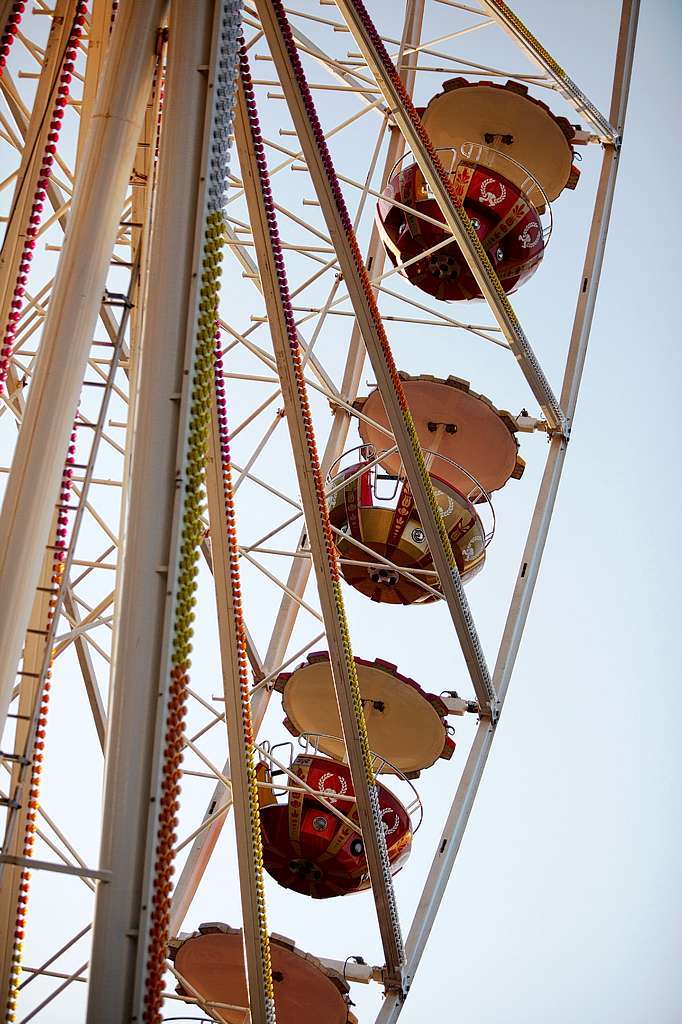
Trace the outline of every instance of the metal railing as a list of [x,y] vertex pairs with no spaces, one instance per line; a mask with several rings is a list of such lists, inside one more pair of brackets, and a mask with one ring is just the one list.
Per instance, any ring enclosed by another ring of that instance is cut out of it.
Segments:
[[[461,143],[458,149],[453,147],[441,147],[436,150],[449,176],[453,177],[462,163],[477,164],[499,172],[505,177],[510,177],[540,218],[544,248],[548,245],[553,229],[553,219],[552,206],[546,191],[535,176],[523,164],[507,154],[488,145],[466,141]],[[390,184],[399,166],[412,154],[408,151],[396,162],[387,179]],[[513,171],[521,171],[524,176],[519,183]],[[424,179],[424,187],[427,193],[431,197],[428,184]],[[450,154],[449,161],[443,160],[442,154]],[[390,197],[386,196],[385,201],[390,202]]]
[[[395,446],[380,452],[371,444],[365,444],[346,450],[330,467],[327,477],[327,498],[332,496],[367,473],[371,475],[372,492],[375,500],[385,505],[389,505],[397,501],[399,485],[407,479],[402,462],[397,473],[377,474],[377,467],[382,467],[388,458],[397,454],[397,450]],[[495,512],[490,495],[477,478],[459,463],[440,452],[424,448],[423,453],[429,467],[437,460],[442,460],[467,478],[471,485],[468,491],[462,491],[447,480],[428,470],[433,480],[444,483],[473,506],[477,506],[474,513],[480,521],[484,536],[484,547],[487,548],[494,536],[496,524]],[[367,460],[353,472],[344,477],[342,465],[343,461],[353,456],[356,461],[350,465],[356,465],[358,458]],[[382,479],[389,479],[396,482],[396,486],[390,495],[383,495],[378,492],[377,481]],[[484,524],[478,511],[479,507],[487,507],[488,525]]]

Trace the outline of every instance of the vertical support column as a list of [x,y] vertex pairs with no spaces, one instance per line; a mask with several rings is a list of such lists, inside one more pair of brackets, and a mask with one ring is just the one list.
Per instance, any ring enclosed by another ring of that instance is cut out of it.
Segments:
[[234,496],[229,459],[228,432],[224,424],[221,431],[220,417],[225,411],[222,370],[216,380],[217,395],[212,404],[207,473],[207,489],[214,581],[217,607],[231,783],[231,797],[234,805],[236,841],[243,925],[243,938],[251,1024],[263,1024],[274,1019],[274,1000],[264,899],[262,848],[253,748],[254,736],[248,691],[251,682],[246,675],[245,658],[246,642],[239,575],[239,557],[234,524]]
[[41,172],[41,160],[50,130],[50,110],[56,95],[59,67],[63,60],[69,37],[76,0],[59,0],[56,6],[47,43],[41,73],[24,139],[24,146],[9,214],[9,218],[0,253],[0,329],[5,330],[13,288],[19,269],[20,258],[38,179]]
[[343,732],[386,963],[386,984],[401,987],[404,951],[363,711],[340,587],[336,558],[301,362],[268,177],[246,56],[243,52],[235,118],[235,138],[272,342],[282,387],[282,393],[326,635]]
[[201,497],[205,377],[206,317],[210,320],[209,352],[212,356],[213,294],[209,296],[199,269],[213,263],[217,214],[215,205],[225,188],[215,166],[224,169],[229,127],[224,112],[232,69],[223,52],[229,4],[194,0],[174,0],[171,10],[167,85],[157,191],[132,446],[132,471],[113,660],[113,687],[108,738],[101,862],[111,874],[111,882],[98,887],[87,1021],[98,1024],[159,1019],[167,922],[166,896],[174,835],[174,820],[182,705],[176,684],[187,673],[191,615],[188,611]]
[[113,0],[93,0],[88,40],[86,68],[80,112],[79,137],[76,158],[76,172],[78,171],[84,151],[89,124],[94,108],[97,93],[102,74],[109,42],[109,36],[111,28]]
[[86,365],[133,158],[140,132],[154,64],[157,30],[165,4],[163,0],[130,0],[120,8],[111,44],[111,51],[76,186],[68,233],[53,290],[41,348],[0,516],[0,621],[4,622],[0,640],[0,731],[4,725],[11,692],[59,486],[61,470]]

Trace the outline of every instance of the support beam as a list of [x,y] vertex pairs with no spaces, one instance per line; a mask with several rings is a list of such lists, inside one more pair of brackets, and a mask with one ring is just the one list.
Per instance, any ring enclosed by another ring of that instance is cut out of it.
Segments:
[[[0,81],[0,85],[11,113],[22,136],[25,141],[28,128],[29,120],[24,111],[16,86],[6,68]],[[54,213],[58,213],[57,220],[62,230],[66,231],[67,213],[64,209],[65,199],[60,189],[51,178],[47,188],[47,196]],[[116,339],[118,328],[116,321],[108,306],[103,303],[100,309],[100,318],[112,343]]]
[[77,174],[84,151],[89,123],[95,108],[96,97],[102,75],[111,33],[113,0],[93,0],[89,26],[86,64],[80,111],[79,136],[74,170]]
[[[478,788],[494,735],[494,728],[489,721],[481,720],[466,763],[430,870],[406,942],[407,965],[406,970],[406,986],[408,991],[417,969],[446,888]],[[395,1024],[405,1004],[405,998],[398,993],[388,993],[376,1019],[376,1024]]]
[[102,296],[136,144],[139,137],[156,56],[156,36],[164,5],[163,0],[134,0],[121,7],[112,39],[112,54],[106,68],[76,188],[68,232],[51,299],[42,344],[0,516],[0,617],[4,626],[0,639],[0,731],[4,724],[51,519],[58,492],[61,471]]
[[[246,642],[243,632],[243,616],[240,593],[235,591],[235,573],[238,569],[237,539],[231,531],[232,515],[227,515],[226,500],[235,494],[230,480],[226,486],[217,402],[213,396],[206,484],[207,488],[214,581],[218,619],[225,714],[228,739],[231,793],[235,814],[235,830],[242,909],[244,954],[251,1020],[256,1024],[265,1024],[272,1009],[269,993],[271,968],[264,960],[259,926],[263,920],[262,899],[262,857],[258,808],[252,807],[254,780],[252,721],[245,722],[242,701],[242,677],[240,662]],[[266,933],[263,941],[270,942]]]
[[[587,350],[603,263],[620,156],[620,147],[606,146],[603,151],[602,166],[578,297],[561,394],[562,405],[571,425],[574,416]],[[550,444],[550,449],[495,668],[494,678],[502,699],[506,692],[520,644],[532,597],[563,469],[567,444],[561,437],[553,437]],[[623,4],[609,118],[622,133],[632,68],[639,8],[639,0],[624,0]]]
[[56,98],[56,90],[59,83],[58,70],[63,62],[77,0],[58,0],[46,45],[44,61],[30,116],[23,139],[24,143],[7,225],[0,252],[0,328],[4,333],[14,286],[17,277],[37,183],[41,173],[41,163],[50,128],[50,114]]
[[[75,11],[76,0],[58,0],[51,22],[50,32],[46,43],[44,60],[30,116],[24,132],[23,148],[8,220],[0,254],[0,337],[4,336],[20,266],[38,180],[41,175],[41,164],[50,131],[51,116],[59,83],[59,69],[63,63]],[[11,392],[17,388],[16,370],[10,365],[9,383]],[[23,411],[23,399],[19,390],[13,404],[20,415]],[[0,21],[0,32],[6,22]],[[23,127],[18,123],[20,133]]]
[[105,882],[109,880],[108,873],[97,869],[92,869],[75,865],[39,860],[33,857],[4,854],[0,854],[0,862],[17,867],[27,868],[69,875],[87,879],[94,879]]
[[[93,719],[98,741],[103,753],[105,749],[106,725],[106,712],[100,692],[94,667],[91,657],[88,643],[84,636],[80,635],[74,639],[75,649]],[[80,614],[71,585],[67,586],[64,595],[64,607],[66,614],[76,629],[80,623]]]
[[[202,820],[206,821],[216,815],[211,824],[202,829],[194,840],[173,895],[170,913],[170,933],[176,936],[180,930],[210,859],[229,811],[232,806],[232,791],[221,781],[217,781]],[[266,688],[261,688],[251,699],[251,713],[254,735],[258,735],[270,698],[270,691]],[[231,777],[229,758],[224,765],[222,774],[226,777]]]

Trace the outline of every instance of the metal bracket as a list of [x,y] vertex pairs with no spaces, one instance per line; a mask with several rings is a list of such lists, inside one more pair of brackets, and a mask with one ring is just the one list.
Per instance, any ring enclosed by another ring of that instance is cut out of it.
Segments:
[[31,857],[17,856],[6,854],[0,854],[0,864],[6,864],[36,870],[43,870],[106,882],[111,879],[111,872],[64,864],[59,864],[35,859]]

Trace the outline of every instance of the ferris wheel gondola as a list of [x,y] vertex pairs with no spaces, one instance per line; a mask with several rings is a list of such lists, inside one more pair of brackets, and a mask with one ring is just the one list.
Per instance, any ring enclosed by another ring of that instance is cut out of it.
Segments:
[[[466,211],[472,226],[506,294],[513,292],[535,273],[544,255],[552,230],[551,203],[566,188],[575,188],[580,173],[573,163],[575,129],[564,117],[556,117],[547,105],[529,95],[527,88],[511,81],[501,85],[458,78],[449,80],[421,113],[423,124],[450,180],[453,195]],[[439,300],[453,301],[482,298],[480,288],[458,244],[450,239],[441,210],[417,164],[400,161],[391,174],[377,206],[377,223],[389,257],[411,283]]]
[[[370,887],[370,877],[350,769],[348,765],[313,752],[300,754],[293,760],[285,774],[289,781],[282,786],[274,781],[279,773],[265,760],[258,765],[261,832],[263,839],[263,861],[266,871],[283,887],[317,899],[326,899],[364,891]],[[405,775],[392,765],[390,769],[407,783],[411,791],[411,802],[407,805],[385,785],[377,783],[379,814],[382,823],[391,875],[400,870],[410,856],[413,836],[421,824],[422,806],[416,791]],[[305,736],[303,741],[315,751],[321,737]],[[282,787],[285,800],[280,802],[275,794]],[[376,758],[380,766],[384,759]]]
[[[439,586],[425,534],[403,467],[396,472],[382,471],[383,453],[377,453],[372,446],[363,446],[344,455],[330,471],[328,479],[328,504],[340,559],[341,572],[346,582],[374,601],[405,605],[429,603],[439,598]],[[469,476],[469,488],[464,493],[442,477],[429,473],[435,500],[451,545],[462,580],[471,580],[483,567],[486,549],[494,534],[494,514],[489,497],[474,478]],[[477,507],[482,497],[488,512],[489,525],[487,530]],[[434,452],[426,452],[427,457],[434,456]]]

